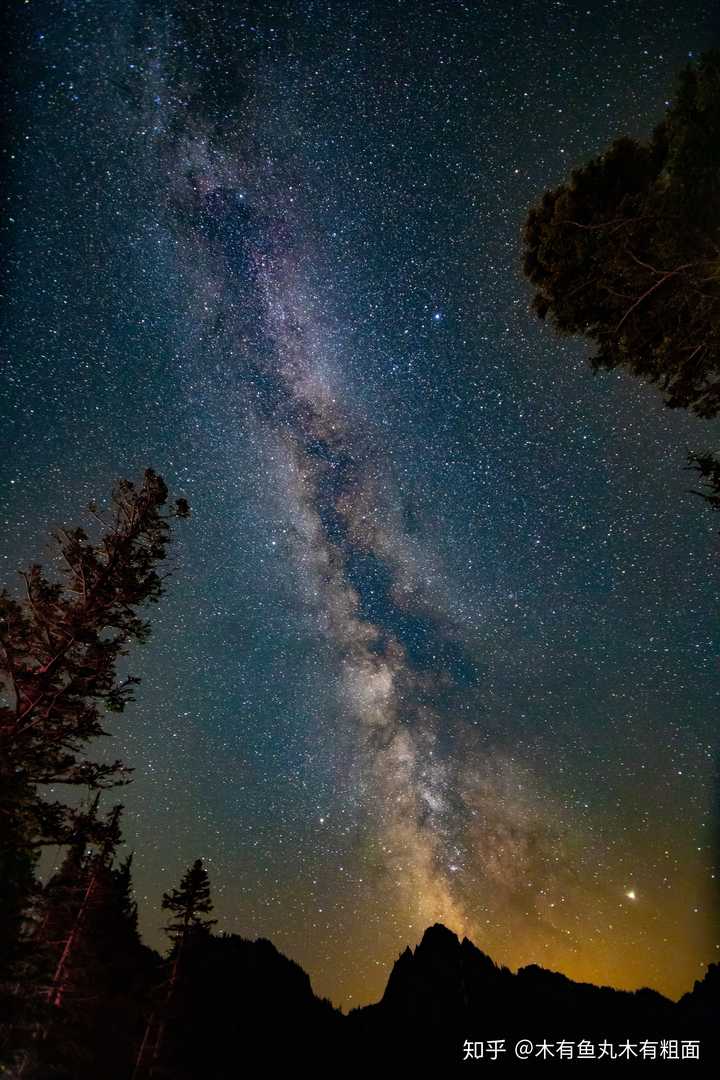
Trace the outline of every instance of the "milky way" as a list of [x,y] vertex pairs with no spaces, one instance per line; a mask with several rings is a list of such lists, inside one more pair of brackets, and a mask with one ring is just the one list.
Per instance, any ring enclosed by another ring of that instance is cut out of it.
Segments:
[[[555,846],[547,813],[515,777],[512,764],[451,714],[440,715],[432,700],[447,686],[473,684],[479,679],[461,633],[449,636],[419,575],[430,570],[428,553],[411,549],[411,538],[392,514],[398,496],[380,439],[362,438],[360,419],[345,406],[343,370],[305,282],[305,267],[316,254],[304,245],[301,206],[283,214],[277,177],[243,173],[241,163],[253,154],[240,137],[216,137],[200,93],[192,89],[192,69],[173,73],[160,73],[159,83],[181,117],[156,109],[142,122],[156,125],[159,148],[157,167],[185,177],[169,200],[180,266],[193,266],[186,301],[193,309],[197,337],[195,363],[225,367],[224,376],[238,393],[235,406],[259,420],[272,450],[264,465],[283,498],[289,535],[288,555],[299,564],[309,614],[331,645],[339,710],[349,726],[346,764],[353,772],[356,800],[367,816],[367,841],[381,853],[381,885],[392,907],[406,912],[413,927],[440,921],[478,936],[477,897],[494,917],[530,880],[538,891],[564,868],[548,865]],[[263,193],[264,206],[257,209],[250,194],[254,186]]]
[[[194,508],[184,534],[178,529],[173,580],[153,623],[153,644],[131,661],[143,680],[135,717],[117,735],[137,778],[124,797],[145,935],[158,944],[159,896],[197,854],[207,858],[222,928],[270,939],[305,966],[319,991],[351,1005],[378,996],[394,955],[439,920],[510,965],[540,961],[579,977],[681,992],[715,953],[712,804],[717,665],[712,644],[712,525],[685,491],[685,447],[717,438],[717,427],[664,411],[652,393],[615,375],[593,380],[578,347],[555,341],[531,321],[518,271],[520,227],[529,202],[616,134],[649,131],[686,52],[712,44],[709,14],[700,3],[658,20],[654,5],[602,5],[603,41],[588,11],[558,4],[541,19],[535,6],[420,4],[410,26],[403,4],[130,5],[117,22],[94,6],[38,7],[19,28],[10,334],[14,350],[3,399],[16,455],[6,494],[9,566],[36,558],[48,523],[73,517],[118,476],[152,464]],[[39,392],[30,413],[23,398],[30,384]],[[628,72],[639,87],[628,105]]]

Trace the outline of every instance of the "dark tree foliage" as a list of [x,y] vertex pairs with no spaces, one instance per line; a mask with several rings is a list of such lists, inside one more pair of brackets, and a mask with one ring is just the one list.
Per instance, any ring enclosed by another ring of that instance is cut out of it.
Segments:
[[138,680],[131,676],[120,682],[116,667],[131,641],[146,641],[150,625],[138,616],[139,607],[162,596],[164,579],[155,568],[165,557],[170,537],[169,519],[189,514],[187,503],[180,499],[171,512],[163,512],[168,493],[163,480],[148,468],[140,488],[123,479],[113,493],[111,514],[106,518],[90,507],[105,533],[94,544],[82,528],[59,529],[53,534],[61,563],[61,580],[50,580],[38,564],[23,574],[24,597],[17,601],[4,588],[0,593],[0,880],[0,972],[11,973],[35,886],[35,867],[40,847],[49,844],[67,844],[77,835],[77,811],[70,803],[44,797],[49,785],[87,788],[93,791],[128,782],[130,770],[120,761],[102,762],[85,758],[89,746],[100,736],[108,735],[103,723],[104,711],[123,711]]
[[131,856],[118,864],[115,852],[121,841],[119,805],[106,820],[97,819],[97,797],[84,815],[58,869],[46,884],[36,905],[38,918],[32,937],[32,952],[18,972],[16,992],[10,1002],[10,1022],[3,1025],[3,1055],[11,1073],[32,1080],[71,1078],[75,1080],[96,1080],[102,1062],[101,1074],[111,1080],[124,1080],[131,1072],[153,981],[157,978],[157,965],[151,952],[140,941],[131,882]]
[[720,413],[720,52],[712,51],[681,72],[675,100],[647,143],[623,137],[582,168],[573,171],[568,182],[544,195],[530,212],[524,227],[524,273],[535,288],[533,308],[542,319],[549,318],[559,332],[586,336],[597,348],[591,363],[596,370],[622,368],[658,386],[668,407],[685,407],[705,418]]
[[156,987],[154,1007],[148,1012],[144,1035],[138,1049],[132,1080],[160,1077],[172,1077],[176,1080],[185,1080],[186,1072],[178,1050],[182,1043],[182,1027],[193,1019],[186,1016],[187,966],[198,952],[202,953],[212,939],[210,929],[217,920],[205,918],[213,909],[208,875],[201,859],[197,859],[186,871],[181,880],[180,886],[163,895],[161,907],[173,916],[164,929],[173,942],[169,960],[170,970],[168,979]]
[[212,911],[213,905],[211,900],[209,878],[201,859],[197,859],[188,869],[181,880],[180,887],[172,889],[170,893],[164,893],[161,906],[163,910],[169,910],[176,917],[164,928],[166,932],[176,944],[190,932],[206,930],[217,921],[202,917]]
[[132,894],[131,857],[117,863],[106,846],[95,856],[89,858],[84,869],[82,900],[70,929],[72,948],[59,972],[57,964],[53,972],[53,1017],[44,1055],[48,1064],[66,1063],[70,1076],[95,1080],[100,1062],[105,1076],[124,1080],[131,1074],[137,1043],[143,1031],[145,1004],[149,996],[149,985],[157,970],[151,953],[140,941],[137,924],[137,908]]
[[689,468],[696,471],[704,485],[706,491],[698,491],[692,489],[693,493],[699,495],[714,509],[720,511],[720,459],[710,452],[689,454]]

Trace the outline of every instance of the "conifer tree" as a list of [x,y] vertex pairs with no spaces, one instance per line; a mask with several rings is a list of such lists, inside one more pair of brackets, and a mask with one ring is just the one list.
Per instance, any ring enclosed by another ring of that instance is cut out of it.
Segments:
[[706,501],[712,509],[720,511],[720,458],[708,451],[701,453],[689,453],[689,463],[688,468],[697,472],[706,490],[702,491],[691,489],[692,493],[698,495]]
[[524,227],[524,273],[534,288],[533,308],[542,319],[548,318],[560,333],[582,335],[594,345],[594,369],[623,369],[659,387],[667,406],[687,408],[703,418],[720,415],[720,51],[711,51],[682,71],[674,100],[648,141],[619,138],[602,154],[574,171],[566,183],[544,195],[531,209]]
[[[79,829],[60,866],[45,885],[37,905],[40,918],[32,936],[30,956],[19,973],[10,1044],[13,1079],[33,1080],[51,1076],[71,1076],[76,1080],[94,1080],[98,1073],[125,1080],[130,1070],[142,1017],[140,997],[153,977],[147,962],[149,953],[139,941],[136,907],[131,895],[130,858],[115,866],[116,850],[121,840],[120,817],[122,806],[116,806],[105,821],[98,820],[96,797],[88,813],[81,815]],[[111,1060],[106,1060],[109,1043],[113,1050]]]
[[208,929],[217,921],[201,917],[212,911],[213,906],[210,896],[210,887],[208,874],[201,859],[197,859],[188,869],[181,880],[180,887],[163,894],[161,908],[172,912],[176,919],[167,924],[165,931],[172,940],[176,948],[180,946],[187,935]]
[[165,576],[156,572],[171,539],[169,520],[190,513],[186,501],[178,500],[173,511],[163,511],[169,493],[162,479],[149,468],[140,487],[123,479],[113,493],[109,515],[100,514],[94,504],[89,508],[104,532],[95,544],[83,528],[62,528],[53,533],[62,567],[60,580],[50,580],[38,563],[22,574],[25,595],[18,601],[5,588],[0,593],[0,870],[0,980],[13,977],[33,896],[37,896],[35,866],[42,846],[72,843],[78,834],[77,811],[73,804],[45,797],[49,785],[68,785],[96,791],[128,782],[130,771],[122,761],[101,762],[87,759],[86,752],[96,738],[106,735],[102,713],[123,710],[132,697],[136,677],[119,680],[115,666],[132,641],[146,641],[151,626],[139,616],[138,609],[162,596]]
[[[180,1026],[178,1018],[182,1013],[182,1006],[178,999],[182,981],[183,962],[209,937],[210,928],[217,920],[205,918],[213,909],[208,872],[198,858],[186,871],[181,880],[179,887],[163,894],[161,908],[171,912],[174,917],[164,928],[173,943],[170,955],[170,976],[162,990],[161,1004],[149,1015],[142,1041],[137,1054],[133,1080],[142,1080],[166,1074],[166,1066],[173,1054],[172,1038],[168,1039],[168,1033]],[[173,1066],[173,1075],[180,1075],[181,1065],[176,1061]]]
[[106,822],[104,840],[85,850],[84,860],[73,880],[66,872],[59,882],[55,877],[46,887],[44,900],[51,914],[50,925],[55,931],[46,936],[46,952],[53,954],[46,988],[42,995],[46,1004],[45,1022],[37,1050],[42,1066],[40,1073],[63,1069],[78,1080],[95,1080],[98,1074],[126,1079],[130,1072],[142,1019],[142,999],[153,978],[149,951],[141,943],[138,932],[136,906],[132,896],[131,856],[116,866],[116,850],[122,839],[119,825],[121,808],[117,805]]
[[[87,928],[98,905],[98,895],[112,891],[112,862],[120,836],[119,820],[122,806],[116,805],[106,825],[105,834],[101,847],[96,853],[75,852],[71,849],[62,869],[60,882],[51,882],[46,892],[51,901],[54,895],[57,914],[65,917],[65,934],[59,939],[60,951],[46,991],[47,1001],[56,1008],[60,1008],[67,992],[73,981],[73,973],[79,966],[75,957],[82,949],[88,934]],[[65,902],[62,909],[58,909],[57,893]]]

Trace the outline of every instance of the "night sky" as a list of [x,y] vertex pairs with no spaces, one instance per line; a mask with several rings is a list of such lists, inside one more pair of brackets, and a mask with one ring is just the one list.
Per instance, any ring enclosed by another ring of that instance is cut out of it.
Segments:
[[422,2],[108,3],[14,3],[5,248],[9,257],[3,327],[8,359],[1,378],[0,557],[5,584],[34,559],[53,566],[49,529],[84,522],[83,506],[152,465],[192,508],[191,520],[177,523],[167,595],[150,612],[152,641],[132,648],[128,669],[142,678],[133,707],[109,720],[115,738],[100,750],[135,767],[135,782],[121,793],[145,940],[162,945],[160,900],[197,856],[207,860],[219,929],[268,938],[308,971],[316,992],[347,1008],[379,998],[395,956],[438,920],[512,968],[535,961],[579,979],[681,995],[720,953],[716,880],[720,677],[717,646],[719,521],[690,490],[687,450],[720,448],[720,426],[663,408],[658,391],[620,373],[592,375],[583,342],[559,339],[532,316],[521,270],[521,228],[530,204],[618,135],[646,136],[661,117],[679,67],[718,41],[716,5],[673,0]]

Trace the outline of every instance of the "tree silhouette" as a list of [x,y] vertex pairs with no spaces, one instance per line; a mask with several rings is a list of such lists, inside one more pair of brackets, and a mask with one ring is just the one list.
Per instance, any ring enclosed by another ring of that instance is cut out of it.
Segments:
[[708,452],[689,454],[689,463],[688,468],[697,472],[706,490],[701,492],[691,488],[691,493],[698,495],[706,501],[712,509],[720,511],[720,459],[712,453]]
[[[30,953],[17,971],[16,994],[10,999],[2,1027],[4,1054],[12,1076],[24,1079],[61,1075],[83,1080],[96,1080],[99,1061],[108,1080],[126,1080],[130,1072],[155,970],[150,954],[140,941],[131,883],[131,856],[117,864],[116,853],[121,840],[119,804],[104,820],[98,817],[98,795],[79,817],[77,832],[58,869],[45,884],[36,903],[38,918],[32,936]],[[109,1045],[113,1047],[111,1057],[105,1060]]]
[[544,195],[530,211],[524,227],[524,273],[535,288],[533,308],[542,319],[549,318],[560,333],[583,335],[597,347],[591,362],[595,369],[624,369],[660,387],[667,406],[687,408],[706,418],[720,413],[720,52],[711,51],[681,73],[676,98],[648,142],[619,138],[605,153],[572,173],[568,182]]
[[60,528],[53,534],[62,564],[61,580],[51,581],[37,563],[22,575],[25,594],[20,602],[3,589],[0,593],[0,685],[5,703],[0,705],[0,920],[0,972],[8,973],[17,957],[24,922],[35,887],[35,865],[42,845],[70,843],[76,834],[77,810],[70,804],[44,797],[48,785],[67,785],[97,790],[128,782],[130,770],[119,759],[108,763],[87,760],[85,753],[94,739],[109,734],[103,726],[102,711],[123,711],[139,679],[130,676],[120,682],[115,667],[132,640],[146,641],[151,627],[137,615],[141,605],[158,600],[164,591],[164,578],[156,570],[171,539],[169,520],[190,513],[186,501],[178,500],[173,511],[162,513],[168,494],[164,481],[149,468],[139,489],[125,479],[113,491],[109,516],[101,515],[94,504],[89,508],[104,532],[94,545],[83,528]]
[[164,893],[161,905],[162,909],[171,911],[176,919],[165,926],[165,932],[170,936],[176,946],[180,946],[188,934],[207,929],[217,921],[201,917],[212,911],[213,906],[210,896],[210,887],[208,874],[201,859],[197,859],[182,877],[180,887],[172,889],[170,893]]
[[[186,871],[181,880],[179,887],[163,894],[161,908],[171,912],[174,917],[164,928],[172,942],[170,976],[162,990],[162,1000],[148,1017],[143,1038],[138,1050],[132,1080],[157,1076],[165,1070],[174,1057],[176,1038],[183,1010],[181,1000],[182,971],[185,961],[197,948],[210,940],[210,928],[217,920],[205,918],[213,909],[208,875],[201,859],[197,859]],[[180,1065],[176,1060],[172,1066],[172,1075],[179,1075]]]

